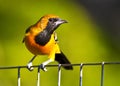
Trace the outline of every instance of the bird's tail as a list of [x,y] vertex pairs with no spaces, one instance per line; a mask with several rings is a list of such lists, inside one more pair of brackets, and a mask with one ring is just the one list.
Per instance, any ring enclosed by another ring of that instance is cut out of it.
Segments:
[[[55,55],[55,60],[61,64],[72,64],[70,62],[63,53],[63,52],[60,53]],[[73,70],[73,69],[72,65],[68,66],[62,66],[66,69],[69,70]]]

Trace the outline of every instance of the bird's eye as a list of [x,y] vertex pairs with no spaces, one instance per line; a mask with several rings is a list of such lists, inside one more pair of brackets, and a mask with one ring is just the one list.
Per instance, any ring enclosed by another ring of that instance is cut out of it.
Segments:
[[54,19],[50,18],[49,21],[52,22],[53,20]]
[[55,22],[59,20],[56,18],[50,18],[49,21],[51,22]]

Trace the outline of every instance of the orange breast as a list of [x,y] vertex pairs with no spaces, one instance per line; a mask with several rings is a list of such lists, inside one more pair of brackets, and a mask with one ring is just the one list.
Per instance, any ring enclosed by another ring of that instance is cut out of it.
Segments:
[[56,43],[54,39],[54,36],[52,35],[50,40],[46,45],[42,46],[38,44],[37,45],[34,39],[34,37],[35,36],[29,35],[25,37],[25,44],[28,50],[35,55],[39,55],[43,54],[47,55],[50,54],[50,53],[53,49],[54,47],[55,49]]

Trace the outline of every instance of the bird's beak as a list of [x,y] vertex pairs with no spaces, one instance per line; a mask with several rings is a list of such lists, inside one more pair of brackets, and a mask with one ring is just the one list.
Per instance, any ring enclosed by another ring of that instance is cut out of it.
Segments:
[[59,19],[59,20],[55,22],[57,26],[58,25],[65,23],[69,23],[65,20]]
[[52,26],[50,24],[51,27],[49,28],[51,28],[49,32],[52,33],[54,32],[52,31],[55,31],[61,24],[66,23],[68,22],[65,20],[59,19],[53,23]]
[[65,20],[59,20],[63,23],[69,23]]

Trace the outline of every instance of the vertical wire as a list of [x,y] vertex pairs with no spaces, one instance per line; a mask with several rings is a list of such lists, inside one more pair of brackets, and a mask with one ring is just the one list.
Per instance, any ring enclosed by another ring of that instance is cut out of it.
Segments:
[[82,82],[83,70],[83,63],[81,63],[80,66],[80,79],[79,86],[82,86]]
[[17,86],[21,86],[21,83],[20,78],[21,80],[20,75],[20,67],[18,67],[18,81]]
[[61,86],[61,64],[59,64],[58,67],[58,86]]
[[104,86],[104,64],[106,63],[102,62],[101,69],[101,86]]
[[40,86],[40,66],[38,67],[37,78],[37,86]]

